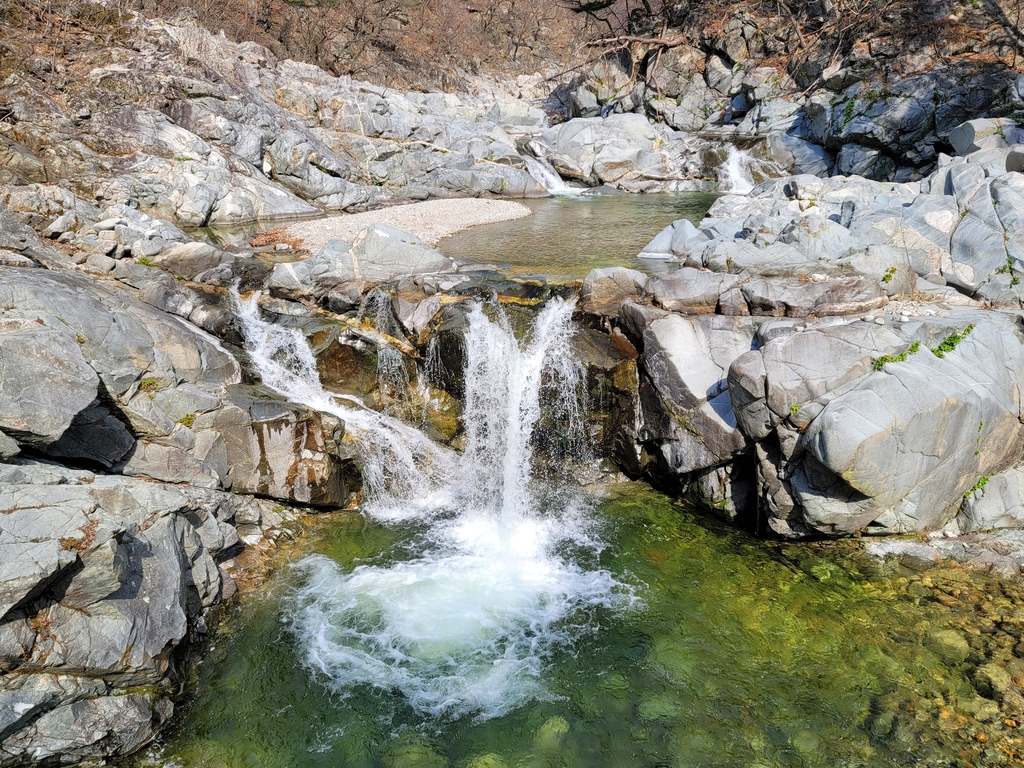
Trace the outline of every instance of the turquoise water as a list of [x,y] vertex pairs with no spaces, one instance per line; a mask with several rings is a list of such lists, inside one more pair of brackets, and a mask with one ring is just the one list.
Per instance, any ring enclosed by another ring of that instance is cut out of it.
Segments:
[[[347,573],[360,566],[386,565],[414,558],[422,526],[383,527],[350,512],[321,517],[280,556],[275,576],[234,608],[192,672],[192,699],[178,711],[178,727],[142,761],[145,765],[299,767],[524,766],[749,766],[923,766],[976,764],[979,756],[1004,754],[992,747],[1012,733],[969,683],[967,662],[945,660],[929,649],[928,634],[947,627],[971,628],[973,606],[948,608],[931,600],[930,578],[905,567],[864,559],[851,545],[811,546],[766,543],[701,519],[644,485],[631,483],[604,488],[592,514],[606,548],[563,553],[585,569],[604,568],[627,588],[618,604],[581,607],[562,621],[569,641],[549,648],[531,700],[498,717],[431,716],[415,709],[398,689],[362,684],[340,691],[308,664],[303,640],[295,634],[296,598],[309,574],[288,564],[317,552]],[[940,571],[933,578],[962,586],[965,594],[978,587],[965,573]]]

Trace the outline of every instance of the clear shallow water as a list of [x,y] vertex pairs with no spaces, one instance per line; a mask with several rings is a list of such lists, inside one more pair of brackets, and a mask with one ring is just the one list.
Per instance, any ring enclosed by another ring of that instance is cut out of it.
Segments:
[[[472,714],[432,716],[416,705],[398,683],[383,677],[339,691],[328,675],[310,671],[305,644],[297,641],[296,624],[310,604],[302,597],[318,577],[343,578],[364,569],[415,562],[423,525],[385,527],[350,512],[312,521],[313,530],[291,546],[293,566],[282,567],[266,587],[235,608],[194,673],[195,698],[179,712],[180,726],[144,761],[144,765],[301,767],[522,766],[757,766],[913,766],[966,765],[976,723],[963,714],[977,712],[980,703],[961,667],[944,665],[921,641],[930,630],[964,622],[964,616],[907,592],[909,571],[862,560],[834,547],[772,546],[696,517],[641,484],[626,484],[610,489],[595,519],[608,548],[565,553],[564,565],[585,572],[603,571],[633,587],[638,603],[581,605],[555,622],[574,638],[537,656],[544,666],[531,699],[488,720]],[[386,597],[388,585],[361,586],[356,593]],[[454,590],[449,607],[477,597]],[[488,590],[505,590],[498,567]]]
[[513,275],[541,275],[554,278],[582,278],[592,269],[613,266],[624,266],[647,272],[676,270],[679,265],[635,258],[644,246],[666,226],[683,217],[698,224],[717,197],[709,194],[687,193],[675,195],[623,195],[607,197],[573,196],[520,201],[533,210],[533,216],[520,220],[479,226],[444,239],[436,246],[446,255],[467,263],[493,264],[506,269]]

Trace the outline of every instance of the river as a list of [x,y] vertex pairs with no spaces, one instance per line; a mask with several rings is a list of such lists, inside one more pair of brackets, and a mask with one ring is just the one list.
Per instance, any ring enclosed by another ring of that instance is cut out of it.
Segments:
[[[743,766],[751,768],[999,764],[999,754],[1014,755],[1015,743],[994,702],[978,696],[967,666],[998,652],[993,618],[1024,610],[1018,587],[952,568],[868,558],[854,542],[791,544],[759,540],[702,517],[641,483],[612,482],[588,448],[579,367],[572,357],[573,302],[552,299],[523,331],[496,304],[475,304],[467,313],[463,451],[435,445],[414,427],[324,392],[302,333],[265,323],[253,297],[236,299],[251,360],[265,382],[290,398],[339,415],[364,456],[367,494],[361,509],[309,518],[275,556],[271,578],[243,595],[186,672],[188,696],[171,730],[135,764],[151,766],[469,768],[536,766]],[[533,219],[478,228],[448,241],[452,255],[532,274],[576,277],[595,266],[642,266],[631,255],[687,206],[697,212],[699,200],[609,199],[538,201]],[[562,451],[539,451],[540,434],[559,435]]]

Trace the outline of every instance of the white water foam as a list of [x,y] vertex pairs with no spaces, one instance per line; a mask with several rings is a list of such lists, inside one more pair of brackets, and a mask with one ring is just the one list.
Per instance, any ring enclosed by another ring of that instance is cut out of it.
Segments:
[[719,185],[721,190],[733,194],[747,194],[754,189],[755,183],[751,171],[753,159],[747,151],[739,149],[730,145],[726,159],[719,169]]
[[[339,405],[318,383],[314,360],[300,333],[263,322],[254,298],[240,304],[247,348],[265,383],[292,398],[338,415],[355,431],[369,455],[368,514],[389,523],[414,518],[430,521],[430,529],[406,546],[412,559],[397,563],[360,565],[348,573],[324,555],[309,556],[296,566],[304,580],[291,601],[291,626],[308,664],[331,689],[343,696],[364,685],[395,693],[422,716],[445,719],[470,715],[483,719],[499,716],[530,700],[548,696],[541,677],[555,649],[570,644],[593,625],[593,611],[629,600],[629,592],[605,569],[580,567],[576,560],[594,561],[602,546],[593,528],[586,499],[570,490],[539,488],[533,474],[533,437],[538,424],[553,414],[561,417],[564,434],[583,431],[578,396],[580,369],[569,352],[572,304],[556,299],[538,315],[528,344],[518,343],[505,317],[492,322],[478,305],[469,312],[466,337],[465,408],[467,449],[461,458],[435,446],[417,431],[388,417]],[[372,468],[376,462],[388,465],[390,472]]]
[[523,159],[531,176],[535,179],[550,193],[557,196],[577,196],[583,193],[586,189],[571,186],[564,181],[552,165],[546,160],[524,154]]

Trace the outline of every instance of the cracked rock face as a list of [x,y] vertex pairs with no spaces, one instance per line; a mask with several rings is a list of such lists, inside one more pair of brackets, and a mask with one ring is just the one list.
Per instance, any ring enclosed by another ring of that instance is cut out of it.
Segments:
[[[767,527],[783,535],[807,533],[848,534],[867,528],[876,533],[901,533],[940,529],[954,518],[977,478],[997,473],[1019,461],[1022,438],[1018,386],[1024,371],[1020,336],[1013,322],[999,315],[964,311],[939,320],[930,319],[894,325],[895,340],[876,333],[859,340],[886,346],[862,346],[857,360],[858,342],[838,328],[821,331],[814,347],[827,349],[831,338],[840,342],[835,352],[810,361],[796,343],[805,332],[774,340],[736,364],[729,378],[743,393],[740,419],[761,432],[775,425],[758,444]],[[930,350],[973,325],[973,331],[953,349],[939,357]],[[887,354],[894,362],[876,364]],[[756,392],[765,392],[763,400],[750,397]],[[767,425],[760,410],[767,404]]]
[[[0,766],[24,765],[55,759],[69,763],[119,757],[148,742],[173,709],[166,697],[173,656],[189,633],[204,631],[203,611],[234,592],[233,582],[218,562],[283,522],[281,514],[265,512],[250,494],[327,507],[343,505],[350,496],[347,461],[339,457],[344,427],[336,418],[281,400],[265,388],[241,384],[241,366],[220,341],[182,317],[145,301],[154,286],[175,288],[176,280],[153,268],[134,264],[100,280],[78,271],[67,257],[2,214],[0,233],[33,266],[0,268],[0,532]],[[217,316],[193,296],[194,305],[183,315]],[[71,469],[27,454],[100,470]],[[173,241],[174,228],[161,230]],[[100,221],[98,231],[114,232]]]
[[[114,286],[101,285],[81,275],[9,268],[1,277],[0,303],[7,307],[0,322],[0,364],[5,372],[0,387],[0,401],[6,405],[0,427],[7,436],[59,458],[94,461],[124,474],[168,482],[189,482],[203,487],[244,491],[318,505],[343,505],[348,494],[340,462],[329,453],[342,426],[301,405],[271,404],[269,391],[249,396],[243,409],[233,392],[241,377],[239,364],[214,338],[178,318],[142,302]],[[299,443],[304,451],[291,450]]]
[[801,176],[767,182],[748,196],[722,196],[699,225],[676,221],[644,248],[640,256],[678,262],[678,270],[639,281],[626,270],[595,270],[584,283],[584,311],[605,317],[640,349],[635,405],[624,431],[634,446],[624,452],[624,465],[681,491],[730,518],[741,516],[764,533],[792,537],[947,531],[957,533],[1018,524],[1016,468],[1024,452],[1020,399],[1024,372],[1019,289],[1024,231],[1018,223],[1024,176],[1014,170],[1008,150],[991,147],[943,161],[929,179],[909,184]]
[[55,754],[70,760],[120,755],[145,743],[170,710],[156,686],[148,693],[128,693],[125,688],[158,684],[166,675],[171,656],[205,606],[215,603],[230,580],[215,561],[239,541],[231,525],[247,503],[243,497],[186,486],[170,486],[64,468],[54,464],[16,459],[0,467],[0,544],[3,555],[0,582],[0,764],[7,765]]

